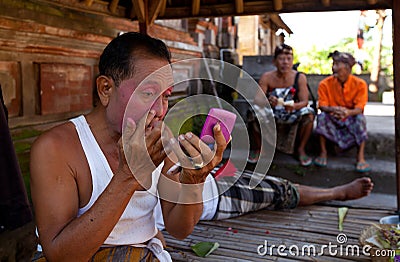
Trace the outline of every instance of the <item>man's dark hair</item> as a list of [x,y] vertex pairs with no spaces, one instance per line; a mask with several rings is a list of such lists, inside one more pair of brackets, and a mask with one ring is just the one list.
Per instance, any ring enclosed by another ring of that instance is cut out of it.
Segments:
[[171,55],[165,43],[158,39],[153,38],[147,35],[135,32],[129,32],[121,35],[112,40],[107,46],[100,57],[99,66],[99,71],[100,75],[104,75],[112,78],[116,86],[118,87],[122,81],[132,76],[134,72],[135,54],[142,53],[166,60],[171,64]]
[[283,54],[292,54],[293,56],[293,48],[290,46],[285,44],[281,44],[281,45],[276,46],[274,53],[274,59],[276,59],[278,55]]

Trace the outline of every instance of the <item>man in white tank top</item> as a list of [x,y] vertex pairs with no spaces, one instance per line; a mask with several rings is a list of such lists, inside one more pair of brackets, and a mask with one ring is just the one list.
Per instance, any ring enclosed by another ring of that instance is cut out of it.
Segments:
[[[112,259],[119,262],[121,257],[130,257],[134,261],[157,258],[162,261],[171,261],[170,257],[156,237],[157,231],[152,213],[158,201],[157,190],[161,194],[168,194],[168,201],[161,200],[162,212],[167,232],[181,240],[191,233],[202,212],[202,185],[210,171],[221,161],[226,142],[218,124],[213,128],[216,144],[214,152],[190,132],[179,136],[179,143],[172,136],[161,137],[162,120],[168,108],[168,97],[171,93],[170,85],[172,81],[169,51],[162,41],[137,33],[126,33],[112,40],[104,50],[99,62],[99,75],[96,79],[98,101],[92,112],[56,127],[40,136],[35,142],[31,151],[31,189],[40,244],[43,252],[38,253],[37,260],[66,261],[99,261]],[[172,150],[183,167],[177,175],[163,175],[174,165],[166,156]],[[156,188],[163,180],[170,184],[163,188]],[[179,148],[180,144],[191,157],[186,156]],[[155,77],[150,80],[146,78],[156,71]]]

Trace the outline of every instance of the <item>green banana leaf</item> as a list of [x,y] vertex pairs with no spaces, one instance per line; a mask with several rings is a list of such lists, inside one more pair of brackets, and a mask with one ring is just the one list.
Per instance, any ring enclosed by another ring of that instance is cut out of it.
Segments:
[[206,257],[219,247],[219,243],[217,242],[200,242],[196,244],[191,246],[192,249],[196,254],[197,255],[201,257]]
[[338,228],[339,226],[339,231],[343,231],[343,222],[348,210],[348,208],[346,207],[342,207],[338,208],[338,215],[339,221]]

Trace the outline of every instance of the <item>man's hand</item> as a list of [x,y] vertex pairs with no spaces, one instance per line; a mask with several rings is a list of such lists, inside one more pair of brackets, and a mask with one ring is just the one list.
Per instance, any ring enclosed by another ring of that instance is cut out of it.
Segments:
[[278,102],[278,98],[276,96],[270,95],[268,97],[269,102],[271,106],[271,107],[275,107],[276,106]]
[[197,136],[190,132],[178,137],[180,143],[189,155],[188,157],[181,149],[178,142],[172,139],[170,145],[173,152],[176,156],[182,168],[179,178],[180,182],[186,184],[196,184],[203,183],[210,172],[222,159],[222,154],[226,148],[227,144],[221,130],[220,124],[216,124],[213,129],[214,137],[216,142],[214,150],[212,150],[202,141]]
[[349,116],[349,110],[345,107],[335,107],[335,108],[332,114],[333,114],[334,117],[338,119],[344,119]]
[[142,117],[137,124],[131,118],[127,118],[127,123],[122,136],[119,141],[119,169],[126,173],[133,175],[138,182],[144,187],[146,188],[151,185],[151,174],[154,170],[166,157],[166,153],[163,147],[161,137],[161,131],[163,126],[162,121],[154,119],[155,114],[152,109],[148,114]]

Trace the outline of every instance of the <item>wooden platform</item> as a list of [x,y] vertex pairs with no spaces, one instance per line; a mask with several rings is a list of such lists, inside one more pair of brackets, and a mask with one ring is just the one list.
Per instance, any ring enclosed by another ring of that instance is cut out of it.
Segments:
[[[194,232],[183,241],[179,241],[165,233],[168,249],[172,256],[174,261],[370,261],[370,257],[364,256],[358,239],[363,228],[374,223],[378,223],[380,218],[392,214],[394,210],[349,207],[348,212],[343,224],[343,232],[338,231],[338,206],[315,205],[283,211],[259,211],[236,218],[219,221],[201,221],[195,228]],[[221,246],[206,258],[199,257],[191,250],[190,246],[202,241],[218,242]],[[301,255],[302,248],[307,254],[310,246],[315,247],[315,256]],[[358,245],[360,256],[356,255],[356,249],[346,251],[347,245]],[[340,237],[347,237],[347,243],[338,242],[337,238],[340,233],[346,234]],[[258,251],[268,253],[264,255],[258,254],[257,250],[259,246],[265,245],[267,240],[268,251],[263,247]],[[288,255],[279,257],[277,246],[283,245],[287,248],[278,251]],[[321,252],[323,244],[328,246],[331,242],[331,252],[327,247]],[[297,246],[300,255],[291,255],[290,251],[295,254]],[[272,255],[269,254],[272,246]],[[342,255],[340,252],[342,246]]]

